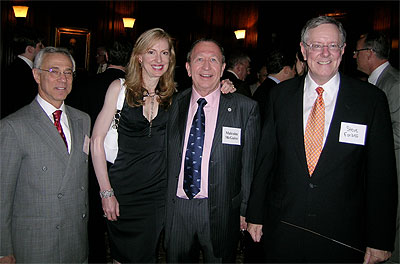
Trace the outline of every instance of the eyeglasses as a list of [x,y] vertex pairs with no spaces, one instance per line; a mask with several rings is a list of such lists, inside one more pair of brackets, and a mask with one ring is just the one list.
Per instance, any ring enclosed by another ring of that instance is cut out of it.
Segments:
[[339,45],[335,43],[327,44],[329,45],[324,45],[316,43],[309,44],[305,43],[304,44],[308,47],[314,52],[319,52],[323,51],[324,47],[327,47],[329,51],[334,52],[339,52],[343,47],[343,45]]
[[370,48],[364,48],[360,49],[353,51],[354,56],[355,55],[359,53],[360,51],[369,50],[373,50]]
[[64,75],[66,79],[71,79],[75,76],[75,72],[69,70],[62,72],[56,69],[50,68],[48,70],[39,68],[39,70],[49,72],[51,77],[55,78],[56,79],[61,77],[61,73],[62,74]]

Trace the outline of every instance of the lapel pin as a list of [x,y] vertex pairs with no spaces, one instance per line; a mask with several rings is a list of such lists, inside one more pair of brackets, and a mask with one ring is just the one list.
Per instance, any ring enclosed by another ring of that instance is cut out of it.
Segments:
[[227,112],[229,112],[233,111],[232,110],[229,106],[227,110],[229,111]]

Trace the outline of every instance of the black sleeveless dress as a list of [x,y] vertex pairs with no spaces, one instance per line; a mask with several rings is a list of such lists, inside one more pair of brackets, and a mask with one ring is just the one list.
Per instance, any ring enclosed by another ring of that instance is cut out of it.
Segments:
[[123,263],[129,262],[133,263],[156,262],[156,253],[159,236],[164,225],[166,192],[166,158],[165,141],[166,125],[169,114],[160,106],[157,115],[153,120],[151,130],[149,121],[143,115],[143,107],[130,107],[124,102],[118,127],[118,144],[119,148],[116,160],[109,170],[109,178],[119,204],[120,214],[117,221],[107,221],[110,240],[111,256],[116,260]]

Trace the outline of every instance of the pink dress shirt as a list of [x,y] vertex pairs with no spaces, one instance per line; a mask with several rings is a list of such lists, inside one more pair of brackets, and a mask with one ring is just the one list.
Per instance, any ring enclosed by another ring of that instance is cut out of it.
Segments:
[[[204,107],[205,119],[205,134],[203,150],[201,169],[201,183],[200,192],[193,198],[197,199],[206,198],[208,197],[208,175],[210,155],[212,146],[218,113],[219,104],[220,98],[220,87],[213,92],[205,97],[207,103]],[[188,198],[183,189],[184,169],[185,153],[186,153],[188,138],[193,119],[198,107],[197,99],[202,98],[193,87],[190,102],[187,122],[186,126],[183,152],[177,190],[177,196],[181,198],[188,199]]]

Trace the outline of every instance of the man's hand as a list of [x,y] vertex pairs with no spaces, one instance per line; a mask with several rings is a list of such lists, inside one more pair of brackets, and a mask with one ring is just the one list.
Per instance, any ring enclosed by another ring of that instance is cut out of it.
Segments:
[[0,263],[4,264],[2,263],[7,264],[16,263],[15,257],[12,255],[8,255],[10,256],[0,257]]
[[236,90],[236,89],[233,84],[229,79],[225,79],[221,81],[221,86],[222,84],[221,91],[224,94],[230,93],[234,93]]
[[366,252],[364,258],[364,264],[372,264],[386,261],[387,260],[391,257],[391,252],[382,250],[375,249],[367,247],[366,250]]
[[254,242],[260,242],[261,238],[262,234],[263,236],[262,229],[263,225],[257,224],[248,223],[247,230],[250,234]]

